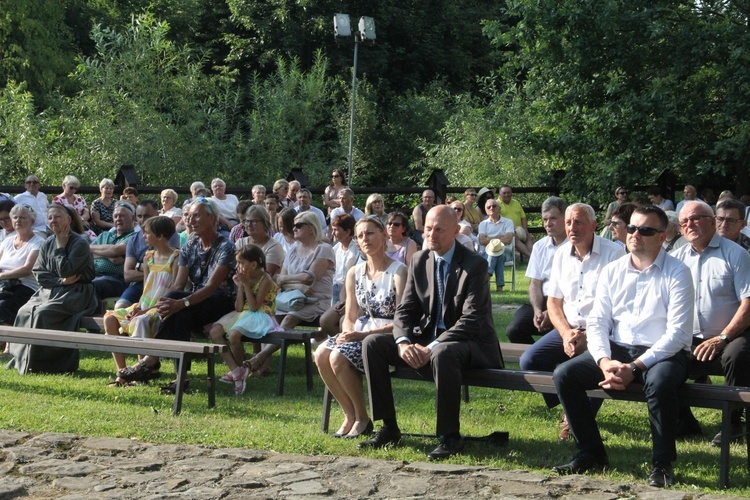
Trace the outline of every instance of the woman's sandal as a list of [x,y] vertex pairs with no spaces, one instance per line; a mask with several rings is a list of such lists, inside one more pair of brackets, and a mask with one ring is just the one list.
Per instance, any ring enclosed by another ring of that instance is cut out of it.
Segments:
[[133,366],[128,366],[117,371],[117,377],[129,382],[135,381],[146,382],[160,377],[160,372],[159,372],[161,363],[157,362],[153,367],[148,366],[145,362],[140,362]]

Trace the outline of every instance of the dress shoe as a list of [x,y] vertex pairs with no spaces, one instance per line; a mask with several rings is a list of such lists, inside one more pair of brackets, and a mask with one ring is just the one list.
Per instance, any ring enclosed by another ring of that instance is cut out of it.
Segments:
[[680,418],[677,425],[677,429],[676,438],[680,439],[680,438],[684,439],[693,436],[697,436],[702,434],[702,429],[700,424],[696,418],[691,415],[684,417]]
[[[730,431],[731,432],[730,443],[741,443],[743,440],[745,434],[741,423],[732,423]],[[721,446],[722,432],[720,431],[711,441],[711,446],[719,447]]]
[[361,436],[365,436],[373,434],[374,428],[372,420],[369,420],[365,427],[362,431],[358,432],[353,427],[348,434],[344,435],[343,438],[348,439],[355,439]]
[[670,463],[658,462],[653,465],[648,481],[649,486],[661,488],[668,486],[672,486],[674,483],[674,474],[672,466]]
[[433,461],[447,458],[450,456],[459,452],[463,449],[465,442],[464,437],[459,434],[457,437],[445,437],[439,445],[433,451],[429,453],[427,457],[429,461]]
[[609,467],[608,460],[605,455],[603,458],[599,458],[587,452],[578,452],[570,463],[552,467],[552,471],[561,475],[580,474],[591,471],[601,471]]
[[357,448],[361,450],[374,449],[379,449],[384,447],[389,444],[397,444],[401,438],[401,433],[399,429],[394,430],[384,427],[379,430],[373,437],[360,443]]
[[561,420],[557,427],[561,430],[558,435],[558,440],[563,441],[569,440],[571,436],[569,423],[568,423],[566,414],[563,412],[561,416]]

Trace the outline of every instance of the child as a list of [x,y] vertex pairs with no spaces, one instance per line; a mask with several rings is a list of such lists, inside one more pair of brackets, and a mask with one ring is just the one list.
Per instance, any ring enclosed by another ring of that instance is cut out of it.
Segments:
[[[175,223],[171,217],[157,216],[146,220],[142,228],[146,244],[153,249],[146,252],[143,262],[144,280],[144,289],[140,300],[129,307],[106,311],[104,318],[105,334],[112,335],[127,334],[134,337],[149,338],[153,337],[160,323],[160,319],[156,307],[157,301],[168,292],[176,277],[178,250],[169,246],[169,241],[175,232]],[[112,353],[118,370],[127,367],[125,356],[121,353]],[[127,381],[118,376],[115,381],[110,383],[111,388],[129,385]]]
[[265,256],[260,247],[251,244],[236,251],[237,271],[233,279],[237,287],[237,296],[235,304],[235,311],[227,314],[214,324],[210,331],[210,337],[213,343],[221,343],[225,341],[225,332],[230,332],[226,336],[231,351],[221,354],[230,370],[219,381],[235,384],[235,394],[239,396],[245,392],[247,378],[250,370],[242,365],[245,353],[242,341],[243,336],[253,339],[260,339],[268,333],[281,329],[275,319],[275,300],[279,287],[265,270]]

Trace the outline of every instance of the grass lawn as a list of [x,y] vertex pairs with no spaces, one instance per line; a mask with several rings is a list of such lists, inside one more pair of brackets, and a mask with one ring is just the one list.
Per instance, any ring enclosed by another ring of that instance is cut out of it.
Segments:
[[[275,397],[276,376],[250,380],[246,394],[239,398],[234,397],[232,386],[218,384],[217,407],[208,410],[205,389],[206,363],[193,362],[190,394],[185,395],[182,415],[171,417],[173,397],[160,395],[157,385],[120,389],[106,387],[114,373],[112,357],[103,353],[83,352],[80,371],[71,376],[31,375],[22,377],[14,370],[0,370],[0,429],[32,432],[69,432],[90,436],[131,437],[155,443],[186,443],[217,447],[246,447],[289,453],[342,455],[359,455],[355,441],[333,439],[319,432],[323,385],[317,378],[312,393],[305,389],[303,349],[291,348],[285,396]],[[462,454],[450,459],[451,463],[483,465],[509,470],[522,469],[547,474],[552,465],[567,462],[575,452],[573,442],[558,443],[556,426],[560,409],[548,410],[539,394],[472,388],[470,403],[462,405],[462,432],[479,437],[496,430],[510,431],[510,443],[504,447],[470,442]],[[643,404],[607,401],[600,412],[599,421],[613,470],[608,477],[624,482],[645,484],[650,464],[651,447],[646,408]],[[676,471],[679,488],[698,492],[715,491],[718,485],[719,450],[707,444],[720,427],[720,412],[696,408],[695,413],[705,429],[702,439],[679,442]],[[394,390],[401,429],[407,433],[433,433],[435,424],[433,386],[426,383],[396,380]],[[432,438],[406,436],[399,447],[367,453],[369,457],[421,462],[437,442]],[[746,471],[745,445],[732,445],[730,494],[750,497],[750,479]],[[520,277],[517,293],[510,292],[510,282],[501,297],[493,293],[493,304],[519,303],[526,300],[527,281]],[[504,332],[513,312],[497,312],[495,318],[500,339],[506,341]],[[162,363],[162,383],[166,385],[172,375],[171,362]],[[334,404],[331,427],[335,431],[343,415]],[[224,373],[220,364],[216,374]]]

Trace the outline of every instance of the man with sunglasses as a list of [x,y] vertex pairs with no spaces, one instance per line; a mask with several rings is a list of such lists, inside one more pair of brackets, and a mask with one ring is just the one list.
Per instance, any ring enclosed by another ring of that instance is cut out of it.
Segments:
[[690,271],[684,263],[666,253],[662,247],[668,220],[663,210],[653,206],[642,206],[635,209],[628,227],[627,247],[630,253],[607,265],[601,272],[592,309],[586,318],[588,351],[564,363],[555,370],[553,379],[579,450],[571,462],[552,468],[560,474],[576,474],[608,468],[608,457],[586,391],[592,389],[622,390],[632,383],[642,384],[647,399],[652,438],[652,467],[648,482],[650,486],[661,487],[674,484],[673,463],[676,459],[675,439],[679,408],[677,390],[687,378],[688,355],[693,327],[694,293]]
[[[576,203],[566,207],[564,215],[564,226],[568,241],[562,244],[552,257],[547,300],[547,313],[553,328],[524,353],[520,360],[520,367],[525,370],[553,371],[558,365],[586,351],[586,339],[587,317],[593,306],[597,284],[604,267],[625,254],[624,248],[595,234],[597,224],[596,215],[592,207],[583,203]],[[565,413],[560,418],[558,439],[563,440],[569,439],[569,428]],[[553,394],[544,394],[544,399],[549,409],[559,405],[559,398]],[[601,400],[592,400],[595,414],[601,404]]]
[[[686,203],[679,215],[683,235],[689,244],[679,248],[672,254],[690,267],[695,288],[695,312],[692,343],[694,357],[691,361],[691,373],[704,376],[714,367],[721,366],[727,385],[750,386],[750,271],[750,254],[744,249],[720,234],[728,225],[737,225],[738,212],[736,208],[728,209],[734,200],[725,200],[718,205],[716,218],[710,206],[702,202],[694,201]],[[687,406],[682,406],[680,415],[682,428],[692,428],[695,434],[700,433],[700,426]],[[743,436],[740,410],[732,411],[731,422],[731,440],[740,441]],[[721,431],[710,443],[715,446],[721,446]]]
[[48,235],[47,220],[47,211],[49,204],[46,195],[40,191],[41,184],[39,178],[35,175],[29,175],[26,179],[24,184],[26,191],[16,196],[15,199],[16,204],[25,204],[30,206],[35,212],[35,222],[33,227],[33,231],[44,238]]

